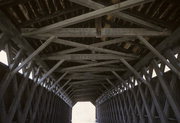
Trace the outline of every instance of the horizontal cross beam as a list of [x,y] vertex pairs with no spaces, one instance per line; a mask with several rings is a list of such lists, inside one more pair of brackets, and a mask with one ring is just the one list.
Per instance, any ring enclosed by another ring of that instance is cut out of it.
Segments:
[[98,77],[103,77],[107,76],[108,77],[110,75],[101,74],[87,73],[73,73],[69,75],[64,78],[73,77],[93,77],[91,78]]
[[[67,61],[71,60],[69,61],[82,60],[116,60],[121,58],[120,56],[111,54],[68,54],[66,55],[51,55],[42,57],[43,60],[61,60],[63,59]],[[126,59],[130,60],[129,58]]]
[[84,84],[89,84],[87,85],[92,84],[101,84],[99,83],[104,81],[91,80],[85,80],[83,81],[75,81],[71,82],[71,85],[75,85]]
[[[101,32],[102,33],[97,35],[97,29],[95,28],[62,28],[64,29],[60,29],[50,32],[39,34],[33,35],[29,37],[49,37],[53,36],[62,37],[99,37],[97,38],[106,37],[120,37],[127,36],[125,37],[139,36],[137,35],[144,36],[167,36],[171,34],[171,32],[167,31],[155,31],[143,28],[103,28],[100,30]],[[34,29],[35,28],[26,29],[26,27],[23,31],[26,35],[26,32],[30,32],[28,31]]]
[[85,91],[90,91],[97,90],[98,89],[98,85],[97,87],[84,88],[78,88],[74,89],[74,92]]
[[111,60],[113,61],[108,61],[96,63],[89,64],[85,65],[75,66],[62,69],[62,71],[68,71],[77,69],[86,68],[92,67],[105,65],[110,64],[118,63],[121,61],[117,60]]
[[102,76],[98,75],[100,76],[68,76],[63,78],[63,79],[67,79],[78,80],[88,80],[86,79],[91,80],[103,80],[104,78],[113,79],[115,78],[111,76],[107,76],[103,75],[105,76],[101,75]]
[[96,96],[97,95],[97,91],[96,93],[94,92],[90,93],[86,93],[82,94],[78,93],[73,94],[74,97],[83,97]]
[[57,69],[56,72],[64,72],[68,71],[69,73],[72,72],[97,72],[95,73],[102,72],[115,71],[124,71],[127,69],[121,68],[116,68],[112,67],[114,68],[110,67],[88,67],[90,68],[85,68],[77,69],[67,70]]

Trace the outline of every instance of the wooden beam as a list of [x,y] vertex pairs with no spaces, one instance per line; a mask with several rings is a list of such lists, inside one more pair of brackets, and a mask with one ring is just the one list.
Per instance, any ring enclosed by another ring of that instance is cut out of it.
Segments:
[[96,34],[96,38],[99,37],[97,38],[101,37],[101,33],[102,25],[102,17],[98,17],[100,18],[96,18],[95,20]]
[[[30,55],[34,52],[34,48],[30,45],[26,39],[22,37],[20,32],[19,31],[6,16],[0,9],[0,18],[1,16],[0,23],[0,29],[3,33],[7,34],[10,39],[16,44],[17,44],[18,47],[25,50],[27,52],[24,52],[28,55]],[[43,71],[46,72],[50,69],[49,68],[46,64],[45,62],[40,59],[39,58],[37,54],[37,56],[38,58],[35,58],[35,59],[37,63],[37,65],[38,65],[43,68]],[[50,77],[54,80],[56,79],[51,75]]]
[[[89,90],[91,91],[88,91],[85,93],[80,92],[76,91],[75,90],[74,95],[79,96],[86,96],[90,95],[94,94],[92,95],[97,94],[97,91]],[[96,90],[96,89],[95,88],[95,90]]]
[[52,24],[38,29],[28,33],[25,34],[27,35],[31,35],[35,34],[48,32],[56,29],[65,27],[75,24],[89,20],[100,17],[104,15],[109,14],[120,11],[142,4],[147,3],[153,1],[151,0],[130,0],[126,1],[116,4],[100,9],[96,10],[92,12],[75,17],[68,19],[67,19],[63,21]]
[[78,47],[83,48],[94,51],[100,52],[113,54],[118,55],[122,57],[126,57],[127,59],[127,57],[134,58],[135,59],[139,57],[137,56],[132,54],[116,51],[103,48],[100,48],[89,45],[79,43],[65,40],[63,39],[58,39],[53,41],[53,42],[60,44],[61,44],[69,46]]
[[[91,46],[98,47],[102,47],[114,44],[116,44],[129,41],[131,40],[135,40],[135,38],[133,37],[124,37],[122,38],[118,38],[110,40],[104,42],[100,42],[92,44],[89,45]],[[61,51],[49,54],[50,55],[59,55],[72,53],[81,51],[86,50],[86,48],[82,48],[78,47],[76,48],[74,48]]]
[[84,60],[75,60],[77,61],[73,61],[71,62],[76,62],[82,64],[83,64],[96,63],[96,61]]
[[34,50],[28,42],[29,41],[26,41],[23,37],[22,38],[20,33],[12,23],[1,10],[0,12],[0,18],[1,16],[0,23],[0,29],[3,33],[8,35],[9,38],[17,44],[18,44],[19,47],[28,51],[28,53],[30,53],[34,51]]
[[[51,90],[64,78],[68,73],[69,72],[65,72],[58,80],[53,83],[53,85],[48,89]],[[70,79],[72,78],[67,78]]]
[[78,80],[97,80],[95,79],[99,80],[103,80],[104,78],[113,79],[114,79],[114,77],[105,75],[98,75],[94,76],[96,75],[92,76],[73,76],[69,75],[69,76],[63,78],[63,79],[67,79]]
[[108,92],[109,89],[105,86],[106,85],[101,83],[101,84]]
[[[12,23],[1,10],[0,13],[0,18],[1,16],[0,23],[0,29],[3,33],[7,34],[9,38],[11,38],[12,41],[17,44],[19,48],[21,48],[25,50],[27,55],[29,55],[33,53],[34,52],[34,48],[30,45],[26,39],[22,37],[20,33],[17,29]],[[49,69],[49,68],[46,64],[45,62],[40,59],[36,59],[35,57],[35,62],[36,60],[38,65],[39,65],[43,68],[44,68],[43,70],[47,72]],[[38,55],[37,56],[38,58]]]
[[117,60],[111,60],[113,61],[108,61],[96,63],[84,65],[76,66],[65,68],[61,70],[64,71],[68,71],[78,69],[87,68],[92,67],[105,65],[110,64],[118,63],[121,61]]
[[8,43],[9,39],[9,37],[4,33],[0,33],[0,50],[1,50],[5,49],[5,45]]
[[[77,93],[81,94],[79,93],[83,94],[81,95],[88,93],[96,93],[98,92],[94,91],[98,89],[98,85],[97,87],[92,87],[88,89],[87,90],[82,88],[78,89],[74,89],[74,94]],[[84,92],[86,93],[81,93]]]
[[20,64],[21,65],[17,67],[14,71],[15,72],[19,71],[20,69],[30,61],[36,56],[44,49],[55,39],[55,36],[50,37],[47,41],[46,41],[38,48],[29,56]]
[[111,85],[111,86],[115,88],[116,86],[108,79],[105,80]]
[[98,86],[91,86],[88,88],[77,88],[73,87],[74,91],[74,92],[79,91],[90,91],[98,89]]
[[144,37],[140,36],[138,36],[139,40],[154,54],[155,55],[163,62],[174,72],[180,77],[180,70],[176,69],[176,67],[174,66],[169,62],[167,60],[162,54],[161,56],[161,53],[152,46]]
[[[74,83],[71,85],[88,85],[86,86],[95,85],[100,85],[102,83],[95,82],[87,83],[89,82],[85,83],[80,83],[78,84]],[[87,81],[85,80],[80,80],[83,81]],[[103,83],[105,82],[103,81],[102,81]],[[94,79],[94,81],[95,81],[95,80]]]
[[[118,68],[112,67],[114,68],[110,67],[96,67],[98,66],[94,67],[82,68],[78,69],[68,70],[68,71],[69,73],[74,72],[97,72],[95,73],[101,72],[116,71],[123,71],[127,70],[123,68]],[[67,70],[57,69],[56,72],[66,72]]]
[[[180,106],[178,102],[177,104],[177,99],[174,93],[172,92],[174,92],[170,86],[165,78],[164,76],[163,78],[163,73],[161,69],[159,68],[158,63],[156,60],[153,60],[152,64],[153,64],[155,72],[156,72],[157,76],[158,79],[161,85],[163,91],[167,98],[167,100],[172,109],[177,120],[177,122],[180,122],[180,116],[179,118],[180,112]],[[173,81],[172,79],[171,81]]]
[[42,22],[50,19],[62,16],[65,14],[67,14],[77,11],[82,10],[84,7],[77,6],[79,7],[75,6],[71,6],[73,7],[67,9],[59,10],[53,13],[47,15],[47,14],[42,16],[38,16],[37,18],[27,21],[24,22],[19,25],[21,27],[26,27],[30,25]]
[[71,82],[71,79],[70,79],[66,81],[61,88],[62,89],[68,84]]
[[2,8],[15,6],[19,4],[23,4],[27,2],[31,2],[33,0],[20,0],[16,1],[12,0],[0,0],[0,7],[2,7]]
[[[154,36],[152,37],[159,36],[168,36],[172,33],[168,31],[155,31],[143,28],[102,28],[100,31],[101,33],[97,35],[97,29],[95,28],[62,28],[64,29],[60,29],[53,31],[45,33],[33,35],[27,36],[30,37],[34,38],[39,37],[49,37],[53,36],[62,37],[99,37],[97,38],[106,37],[131,37],[140,35],[141,36]],[[28,33],[30,29],[26,28],[22,30],[23,32],[22,36],[23,35],[25,35],[27,31]]]
[[[69,78],[74,77],[90,77],[95,78],[96,77],[105,76],[105,74],[96,74],[87,72],[85,73],[74,73],[70,74],[67,76],[66,77],[66,78],[71,77]],[[108,76],[108,75],[107,74],[107,76]]]
[[[160,44],[155,47],[160,53],[164,52],[165,50],[172,47],[173,46],[177,46],[179,42],[180,38],[180,27],[178,27],[171,35],[163,40]],[[145,66],[148,62],[149,64],[149,62],[153,57],[154,59],[154,54],[151,52],[150,52],[145,56],[137,63],[133,66],[136,70],[138,70],[142,68],[142,66]],[[131,72],[130,71],[126,72],[123,76],[123,78],[126,78],[130,76]]]
[[[93,84],[99,84],[101,83],[97,80],[84,80],[80,81],[74,81],[70,83],[73,85],[86,84],[88,85]],[[103,81],[102,80],[102,82],[103,82]]]
[[78,97],[80,98],[76,98],[72,99],[75,100],[77,102],[86,101],[90,101],[91,99],[91,102],[94,102],[96,98],[97,97],[93,98],[95,97],[85,97],[87,98],[83,97]]
[[[63,85],[63,86],[58,89],[56,93],[57,94],[62,91],[65,86],[71,82],[71,79],[67,80]],[[61,78],[61,77],[60,76],[60,78]]]
[[[66,55],[61,55],[45,56],[41,58],[44,60],[61,60],[63,59],[67,61],[71,60],[69,61],[84,60],[116,60],[121,58],[121,57],[116,55],[110,54],[68,54]],[[126,58],[124,59],[132,60],[134,59]]]
[[65,93],[73,86],[71,85],[63,91],[65,92],[63,93]]
[[43,77],[38,81],[38,84],[42,83],[50,74],[53,74],[51,73],[55,71],[55,69],[56,69],[65,61],[63,60],[59,61],[57,64],[56,62],[56,66],[55,64]]
[[[163,30],[163,28],[159,26],[143,20],[143,19],[138,18],[130,15],[123,12],[118,11],[117,13],[114,13],[111,15],[120,19],[123,19],[127,21],[132,22],[139,25],[153,29],[161,31]],[[86,7],[89,8],[96,10],[106,7],[106,6],[103,5],[94,1],[90,0],[68,0],[70,1]]]
[[74,97],[82,97],[82,96],[86,97],[93,96],[97,96],[97,92],[93,91],[92,91],[88,93],[79,93],[81,92],[77,93],[78,92],[74,93]]
[[115,75],[120,81],[121,82],[123,83],[125,81],[118,75],[119,74],[114,71],[111,71],[113,75]]
[[80,89],[84,90],[88,89],[86,90],[93,88],[99,88],[101,86],[97,85],[75,85],[74,84],[73,89],[77,89],[81,90]]
[[9,43],[5,44],[5,50],[7,57],[8,66],[10,66],[13,62],[13,56],[12,49],[12,45],[9,41]]

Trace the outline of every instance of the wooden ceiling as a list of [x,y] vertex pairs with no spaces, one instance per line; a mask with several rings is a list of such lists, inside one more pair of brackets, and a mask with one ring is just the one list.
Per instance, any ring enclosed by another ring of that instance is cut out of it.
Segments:
[[[39,58],[51,69],[57,62],[62,61],[62,63],[53,73],[56,79],[61,78],[57,84],[58,88],[62,87],[64,91],[74,102],[81,101],[90,101],[94,102],[102,93],[118,84],[116,74],[122,76],[129,70],[120,62],[119,58],[124,58],[129,64],[133,65],[140,61],[149,51],[141,42],[137,37],[138,35],[142,36],[154,46],[158,44],[171,34],[180,24],[180,4],[178,0],[100,0],[25,0],[0,0],[0,8],[12,22],[29,44],[35,49],[39,47],[49,38],[55,36],[55,40],[50,44],[39,54]],[[57,93],[59,89],[55,89]]]

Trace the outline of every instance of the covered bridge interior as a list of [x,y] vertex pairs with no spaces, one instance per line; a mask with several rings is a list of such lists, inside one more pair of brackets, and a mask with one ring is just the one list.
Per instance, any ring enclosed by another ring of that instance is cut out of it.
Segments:
[[8,67],[0,63],[0,123],[71,123],[72,107],[79,101],[91,101],[96,107],[96,118],[98,123],[180,123],[180,24],[180,4],[179,0],[0,0],[0,50],[4,50],[7,54],[8,58]]

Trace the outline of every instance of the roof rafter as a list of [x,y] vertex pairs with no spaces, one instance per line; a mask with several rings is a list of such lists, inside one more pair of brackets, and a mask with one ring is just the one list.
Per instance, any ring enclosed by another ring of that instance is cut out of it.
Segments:
[[34,24],[42,22],[53,18],[61,16],[65,14],[72,13],[72,12],[81,10],[83,7],[79,7],[73,6],[73,7],[68,9],[67,11],[67,9],[63,10],[65,9],[57,11],[56,12],[49,15],[47,15],[41,16],[35,19],[24,22],[18,26],[24,27]]
[[152,1],[154,0],[130,0],[126,1],[116,4],[100,9],[93,11],[94,12],[89,12],[89,13],[78,16],[55,23],[38,29],[31,32],[26,33],[25,35],[31,35],[35,34],[48,32],[56,29],[65,27],[75,24],[86,21],[92,19],[100,17],[104,15],[120,11],[124,10],[128,8],[136,6],[142,4],[147,3]]
[[[130,22],[137,23],[135,24],[141,25],[145,27],[148,27],[152,29],[158,30],[160,30],[158,31],[163,30],[163,28],[159,26],[143,20],[143,19],[138,18],[130,15],[123,12],[119,12],[117,13],[116,13],[111,14],[115,17],[126,20]],[[103,5],[94,1],[90,0],[68,0],[75,3],[86,7],[89,8],[96,10],[106,7],[106,6]]]

